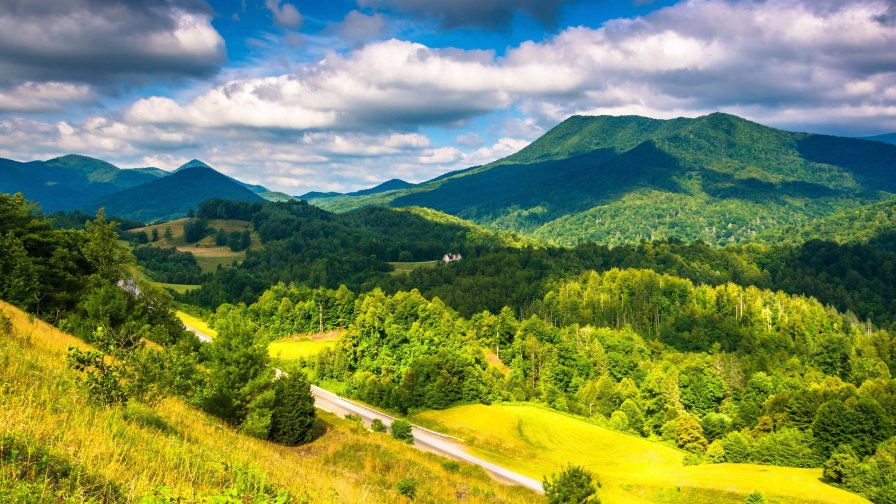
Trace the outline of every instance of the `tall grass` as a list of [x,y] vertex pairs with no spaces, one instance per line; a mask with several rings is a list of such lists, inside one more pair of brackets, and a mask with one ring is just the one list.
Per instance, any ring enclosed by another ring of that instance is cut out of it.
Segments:
[[64,366],[64,356],[69,346],[86,347],[84,343],[0,301],[0,313],[12,321],[12,330],[0,336],[0,502],[111,502],[128,501],[167,502],[182,498],[182,502],[206,502],[210,496],[227,496],[238,502],[267,502],[288,491],[290,502],[327,502],[375,503],[408,501],[398,490],[398,482],[411,478],[416,486],[416,502],[540,502],[540,497],[526,489],[499,484],[472,465],[445,464],[441,457],[417,451],[382,435],[355,431],[347,421],[322,413],[318,419],[318,437],[306,446],[286,447],[242,435],[238,431],[174,398],[152,405],[132,403],[125,407],[102,408],[90,404],[78,389],[75,374]]

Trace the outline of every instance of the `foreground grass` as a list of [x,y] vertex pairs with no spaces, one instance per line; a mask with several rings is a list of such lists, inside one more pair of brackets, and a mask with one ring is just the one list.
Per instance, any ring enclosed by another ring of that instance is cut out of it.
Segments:
[[471,453],[527,475],[537,478],[556,472],[567,462],[585,466],[596,474],[603,485],[600,494],[605,503],[742,503],[750,493],[759,490],[772,502],[785,504],[808,503],[868,503],[864,498],[822,483],[820,469],[803,469],[741,464],[683,466],[684,453],[666,445],[599,427],[577,418],[534,405],[509,403],[493,405],[466,405],[439,411],[428,411],[413,416],[413,421],[462,438],[472,445]]
[[417,484],[417,502],[540,502],[540,497],[520,487],[503,486],[487,477],[479,468],[464,464],[446,464],[445,459],[418,451],[383,435],[356,431],[352,423],[324,414],[318,421],[319,438],[304,446],[288,448],[246,436],[179,400],[167,399],[154,406],[132,404],[126,407],[104,408],[88,404],[76,385],[74,374],[63,365],[67,347],[86,345],[0,301],[0,312],[13,321],[13,333],[0,336],[0,502],[132,502],[151,496],[170,496],[160,502],[175,502],[172,496],[184,498],[180,502],[210,502],[207,496],[230,495],[228,502],[264,502],[272,495],[271,490],[288,490],[292,502],[345,502],[374,503],[406,501],[397,490],[398,482],[411,477]]
[[217,332],[213,329],[203,320],[182,311],[177,310],[176,313],[177,317],[185,324],[213,338],[217,336]]

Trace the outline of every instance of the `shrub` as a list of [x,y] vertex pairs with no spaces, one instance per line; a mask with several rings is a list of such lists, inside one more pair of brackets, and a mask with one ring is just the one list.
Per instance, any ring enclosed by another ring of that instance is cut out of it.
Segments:
[[745,500],[745,504],[766,504],[766,500],[761,491],[755,491],[749,495]]
[[591,472],[579,466],[569,464],[558,474],[552,474],[550,478],[545,477],[543,483],[544,492],[549,504],[596,504],[600,502],[596,495],[597,490],[594,484],[594,479]]
[[762,437],[756,443],[753,458],[755,462],[772,465],[796,467],[817,467],[819,462],[811,446],[812,440],[811,434],[791,428],[787,428]]
[[728,434],[719,441],[725,453],[725,461],[733,463],[742,463],[749,462],[752,457],[752,453],[751,440],[742,433],[736,431]]
[[385,424],[378,418],[374,418],[371,423],[370,429],[374,432],[386,432],[387,428]]
[[414,440],[412,430],[412,425],[407,420],[397,419],[391,423],[391,433],[392,437],[398,440],[403,441],[409,444],[414,444]]
[[724,448],[722,444],[719,440],[714,441],[708,446],[705,454],[708,460],[712,463],[724,463],[726,460],[726,453]]
[[412,500],[416,497],[416,490],[417,484],[416,480],[410,477],[405,477],[398,482],[397,487],[400,494]]
[[274,387],[275,396],[274,405],[271,417],[270,438],[276,442],[288,445],[297,445],[311,441],[316,415],[313,396],[310,392],[310,386],[303,372],[295,372],[277,380]]

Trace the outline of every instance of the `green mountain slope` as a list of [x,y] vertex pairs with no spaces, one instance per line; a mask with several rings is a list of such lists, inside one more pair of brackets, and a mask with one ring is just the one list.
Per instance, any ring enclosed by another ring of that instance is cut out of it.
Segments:
[[377,194],[397,190],[412,188],[416,185],[400,179],[391,179],[373,187],[345,194],[336,192],[322,192],[312,191],[296,197],[299,199],[306,200],[335,197],[340,196],[363,196]]
[[48,211],[76,209],[91,199],[103,196],[157,179],[158,173],[145,170],[133,170],[121,169],[107,162],[85,156],[68,155],[44,161],[36,161],[25,163],[4,159],[0,160],[0,192],[7,193],[21,192],[30,200],[39,202],[44,210]]
[[444,176],[412,188],[358,197],[342,196],[311,201],[325,208],[340,211],[372,204],[429,207],[497,228],[511,229],[567,245],[587,240],[611,244],[630,243],[652,238],[700,239],[717,245],[754,239],[759,232],[820,218],[836,211],[879,200],[896,189],[896,146],[863,140],[778,130],[726,114],[717,113],[693,119],[658,120],[632,116],[571,117],[513,156],[495,162]]
[[876,136],[866,137],[863,139],[887,143],[892,144],[896,144],[896,133],[887,133],[889,134],[876,135]]
[[154,179],[148,183],[93,200],[83,207],[87,210],[93,211],[101,207],[106,209],[107,214],[148,222],[162,220],[169,220],[186,216],[190,209],[196,209],[202,201],[215,198],[250,202],[263,201],[263,198],[236,181],[208,167],[198,166],[181,168],[168,176]]

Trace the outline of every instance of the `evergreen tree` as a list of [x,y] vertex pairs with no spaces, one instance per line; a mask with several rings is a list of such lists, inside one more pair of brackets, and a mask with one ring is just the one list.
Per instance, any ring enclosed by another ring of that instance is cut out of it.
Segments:
[[545,477],[543,483],[544,492],[549,504],[599,504],[600,500],[596,497],[596,490],[591,472],[579,466],[569,464],[558,474],[552,474],[550,478]]
[[271,417],[270,438],[276,442],[288,445],[296,445],[306,443],[312,440],[316,413],[314,402],[306,376],[300,370],[288,376],[284,376],[277,380],[274,385],[275,397],[274,405]]

